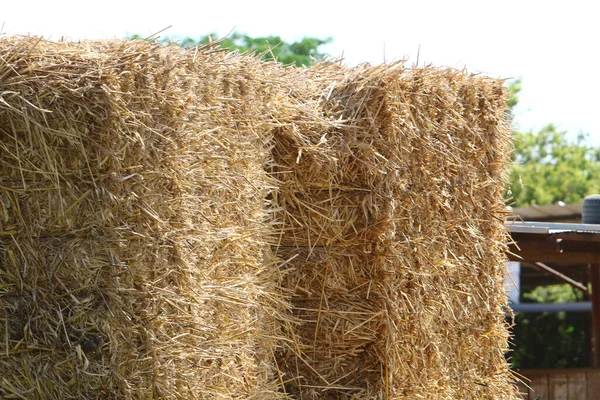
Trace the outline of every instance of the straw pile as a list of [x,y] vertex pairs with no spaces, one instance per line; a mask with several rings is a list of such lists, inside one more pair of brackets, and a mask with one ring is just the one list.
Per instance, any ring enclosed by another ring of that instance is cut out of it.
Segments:
[[33,38],[0,39],[0,398],[45,399],[261,399],[282,398],[273,359],[276,316],[282,306],[275,263],[267,243],[266,202],[273,183],[265,173],[274,109],[285,106],[266,79],[272,67],[250,58],[204,49],[186,52],[174,46],[165,48],[142,42],[53,43]]
[[141,42],[52,43],[32,38],[0,40],[0,398],[51,399],[281,399],[515,398],[504,356],[507,338],[503,309],[504,243],[502,192],[509,141],[504,113],[505,95],[500,82],[455,71],[405,70],[400,64],[350,69],[325,64],[306,70],[282,67],[209,47],[187,50]]
[[[285,285],[292,293],[292,310],[297,322],[287,334],[292,344],[280,354],[280,366],[289,378],[288,390],[301,399],[509,399],[516,398],[505,356],[507,337],[503,308],[506,302],[503,286],[506,233],[504,227],[502,191],[509,148],[509,135],[505,120],[505,94],[499,81],[467,75],[463,72],[430,69],[406,70],[400,65],[333,70],[319,93],[323,93],[322,109],[330,119],[344,121],[344,127],[307,133],[307,140],[315,143],[310,152],[275,137],[274,160],[280,167],[278,178],[281,182],[276,201],[281,211],[276,215],[282,230],[276,250],[281,259],[289,260]],[[323,78],[323,71],[315,72],[316,78]]]

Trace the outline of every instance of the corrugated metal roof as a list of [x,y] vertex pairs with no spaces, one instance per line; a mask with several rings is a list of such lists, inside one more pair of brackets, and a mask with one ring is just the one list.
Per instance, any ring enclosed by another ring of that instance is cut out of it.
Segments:
[[591,301],[581,301],[583,302],[563,303],[510,303],[509,305],[513,312],[559,312],[563,311],[568,312],[588,312],[592,311],[592,305]]
[[568,232],[590,234],[600,234],[600,224],[587,224],[565,223],[537,222],[531,221],[511,221],[506,223],[506,225],[512,233],[522,233],[545,234],[555,234]]
[[528,221],[535,221],[569,219],[580,219],[582,214],[583,202],[568,204],[561,202],[549,205],[532,205],[527,207],[509,208],[512,218]]

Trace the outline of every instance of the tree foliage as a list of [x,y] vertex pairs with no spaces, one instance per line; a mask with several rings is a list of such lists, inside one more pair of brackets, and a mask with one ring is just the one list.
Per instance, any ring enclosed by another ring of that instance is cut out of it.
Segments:
[[[332,38],[327,38],[323,39],[311,37],[305,37],[299,41],[289,43],[282,40],[280,36],[276,36],[252,37],[246,34],[236,32],[218,41],[220,47],[233,51],[237,50],[242,53],[248,53],[260,55],[263,60],[276,60],[284,64],[294,64],[297,66],[308,66],[324,59],[327,55],[319,49],[322,46],[332,42]],[[192,47],[209,43],[218,38],[217,34],[213,34],[198,37],[196,39],[188,37],[181,39],[167,37],[160,40],[161,43],[166,44],[175,43],[185,47]],[[141,39],[140,35],[134,35],[132,39]]]
[[508,83],[507,88],[509,96],[508,103],[509,110],[511,113],[514,108],[518,103],[518,96],[522,88],[522,83],[520,79],[515,79],[517,80],[513,80]]
[[579,135],[573,140],[568,139],[565,132],[557,130],[555,126],[550,124],[545,127],[538,132],[515,132],[515,150],[514,159],[515,163],[510,175],[510,179],[512,195],[517,206],[524,206],[532,204],[551,204],[560,201],[571,203],[582,200],[585,196],[600,191],[600,149],[593,147],[586,143],[585,135]]
[[[600,149],[593,147],[588,143],[586,135],[580,134],[573,139],[568,136],[566,132],[558,130],[554,125],[550,124],[536,132],[532,131],[522,132],[517,131],[513,132],[515,149],[513,157],[514,164],[510,176],[507,196],[512,197],[513,205],[518,207],[533,204],[551,204],[560,201],[571,203],[581,200],[587,195],[600,191],[600,182],[597,178],[600,174]],[[520,89],[520,81],[515,81],[508,86],[510,96],[509,103],[511,111],[518,101],[518,93]]]
[[[590,360],[586,345],[589,319],[585,313],[567,313],[563,312],[555,313],[543,312],[545,313],[520,313],[515,316],[515,324],[513,328],[513,337],[511,345],[510,360],[514,368],[553,368],[586,367],[590,366]],[[558,284],[554,285],[537,287],[530,291],[522,294],[522,301],[528,303],[555,303],[583,301],[583,293],[574,290],[569,284]]]

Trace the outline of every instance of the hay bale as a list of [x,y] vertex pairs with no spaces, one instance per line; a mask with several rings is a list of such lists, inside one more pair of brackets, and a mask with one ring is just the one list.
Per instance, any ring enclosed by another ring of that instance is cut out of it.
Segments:
[[33,38],[4,38],[0,40],[0,292],[0,397],[36,399],[181,399],[282,398],[273,359],[276,333],[275,318],[285,305],[277,288],[277,265],[268,247],[267,203],[273,182],[265,172],[275,108],[283,116],[287,112],[282,97],[268,81],[271,66],[250,58],[206,48],[187,52],[173,46],[165,48],[142,42],[53,43]]
[[515,392],[503,353],[507,349],[503,283],[506,233],[503,224],[502,190],[509,142],[504,113],[505,95],[499,81],[435,69],[405,70],[399,65],[350,69],[325,64],[306,70],[280,67],[209,47],[189,51],[139,42],[52,43],[31,38],[0,40],[0,268],[0,392],[4,397],[42,399],[237,398],[272,399],[288,397],[281,383],[298,399],[325,398],[513,398]]
[[309,158],[304,150],[286,141],[274,144],[274,158],[280,167],[279,176],[281,183],[276,199],[281,211],[276,216],[283,229],[276,250],[280,258],[290,260],[285,285],[292,293],[292,311],[297,321],[287,334],[292,344],[280,356],[280,366],[290,378],[288,390],[301,399],[481,398],[508,399],[517,397],[504,356],[508,335],[503,309],[507,302],[503,287],[506,238],[502,194],[509,149],[509,136],[505,113],[505,95],[501,82],[456,71],[430,69],[406,70],[400,64],[376,67],[363,66],[346,72],[335,67],[321,88],[323,113],[333,120],[344,121],[344,127],[307,133],[306,141],[314,143]]

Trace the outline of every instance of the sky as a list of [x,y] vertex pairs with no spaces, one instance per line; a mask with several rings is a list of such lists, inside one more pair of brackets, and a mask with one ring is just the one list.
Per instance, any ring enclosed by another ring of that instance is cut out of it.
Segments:
[[277,35],[286,41],[295,41],[307,36],[321,38],[331,37],[334,41],[321,49],[334,57],[342,56],[348,66],[363,62],[374,64],[407,59],[410,66],[415,64],[457,68],[498,78],[522,80],[522,90],[515,117],[517,128],[524,130],[537,130],[551,122],[573,136],[578,133],[587,133],[591,142],[600,146],[600,74],[598,70],[600,65],[600,25],[594,2],[577,0],[563,1],[510,0],[498,1],[438,1],[428,0],[394,1],[390,0],[346,1],[309,0],[295,1],[199,1],[77,0],[39,0],[17,1],[0,0],[0,29],[4,35],[32,34],[55,40],[66,38],[71,40],[121,38],[134,34],[149,36],[168,27],[161,35],[176,37],[197,37],[210,33],[222,36],[234,31],[255,36]]

